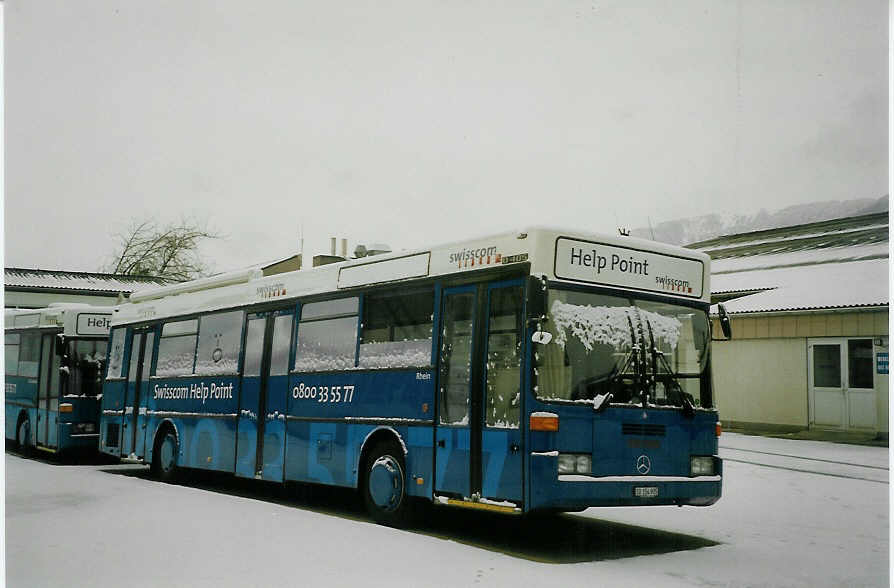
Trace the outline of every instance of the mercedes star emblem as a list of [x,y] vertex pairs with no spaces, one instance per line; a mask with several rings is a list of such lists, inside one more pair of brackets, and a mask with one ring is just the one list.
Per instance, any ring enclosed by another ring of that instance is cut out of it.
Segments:
[[651,463],[649,457],[645,455],[642,455],[637,458],[636,468],[639,473],[643,475],[647,474],[651,468]]

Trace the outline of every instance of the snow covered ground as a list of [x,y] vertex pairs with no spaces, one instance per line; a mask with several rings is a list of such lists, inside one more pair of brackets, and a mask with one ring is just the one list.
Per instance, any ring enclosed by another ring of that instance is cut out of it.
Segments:
[[248,586],[283,585],[426,586],[887,586],[889,576],[888,449],[723,434],[721,442],[725,465],[724,496],[714,507],[592,509],[580,514],[533,520],[434,507],[413,530],[396,530],[371,524],[345,491],[273,486],[219,476],[200,475],[186,485],[168,485],[150,480],[147,468],[135,465],[62,465],[6,454],[6,577],[8,586]]

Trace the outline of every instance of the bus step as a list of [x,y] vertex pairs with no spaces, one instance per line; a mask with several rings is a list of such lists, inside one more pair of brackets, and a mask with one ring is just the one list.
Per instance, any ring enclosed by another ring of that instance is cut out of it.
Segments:
[[522,510],[517,506],[510,503],[499,504],[488,501],[483,502],[479,501],[463,500],[440,496],[435,496],[435,502],[436,504],[496,512],[507,514],[521,514]]

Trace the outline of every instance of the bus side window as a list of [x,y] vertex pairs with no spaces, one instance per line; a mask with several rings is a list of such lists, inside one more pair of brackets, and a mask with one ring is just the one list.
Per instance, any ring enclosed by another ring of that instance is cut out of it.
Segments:
[[122,328],[117,328],[112,331],[109,355],[109,361],[106,379],[114,379],[121,378],[122,374],[124,350],[124,337],[127,329]]
[[423,291],[404,293],[389,292],[384,294],[367,295],[364,306],[364,316],[359,356],[359,366],[369,368],[424,367],[431,366],[431,342],[433,327],[434,290],[428,289]]
[[38,377],[40,361],[40,333],[24,333],[21,338],[21,342],[19,350],[18,367],[18,375],[31,378]]
[[196,359],[195,373],[204,375],[215,374],[232,374],[237,372],[241,343],[244,314],[241,310],[207,315],[201,317],[200,321]]
[[165,323],[159,343],[158,356],[156,364],[156,376],[163,376],[167,377],[192,374],[194,365],[197,335],[198,319]]
[[297,346],[294,370],[301,372],[348,369],[355,366],[359,302],[359,298],[353,297],[305,304],[301,307],[301,316],[297,333]]
[[16,333],[15,333],[5,335],[5,374],[8,376],[18,375],[18,370],[20,347],[20,341],[21,335]]

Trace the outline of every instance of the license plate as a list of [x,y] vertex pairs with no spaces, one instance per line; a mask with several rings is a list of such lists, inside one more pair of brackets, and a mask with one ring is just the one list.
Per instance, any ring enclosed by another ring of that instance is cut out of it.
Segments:
[[642,498],[654,498],[658,497],[658,487],[634,487],[634,496]]

